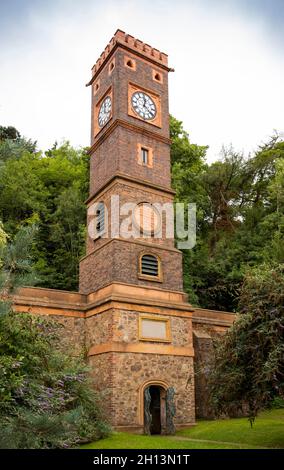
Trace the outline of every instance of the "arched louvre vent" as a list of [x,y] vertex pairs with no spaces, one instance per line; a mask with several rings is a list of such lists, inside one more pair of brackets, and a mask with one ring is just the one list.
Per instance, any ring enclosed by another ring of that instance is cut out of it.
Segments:
[[98,207],[96,213],[96,228],[97,234],[98,236],[102,234],[104,232],[105,226],[105,209],[103,201],[98,204]]
[[142,256],[141,263],[141,273],[145,275],[153,276],[157,277],[159,274],[159,264],[158,259],[155,255],[146,254]]

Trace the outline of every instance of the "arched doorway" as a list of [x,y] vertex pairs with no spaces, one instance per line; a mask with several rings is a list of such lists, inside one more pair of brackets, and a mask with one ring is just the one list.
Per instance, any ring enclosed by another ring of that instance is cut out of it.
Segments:
[[175,413],[175,407],[173,402],[173,398],[175,393],[173,387],[165,388],[159,384],[152,383],[145,387],[143,395],[144,415],[144,434],[174,434],[175,430],[173,420]]

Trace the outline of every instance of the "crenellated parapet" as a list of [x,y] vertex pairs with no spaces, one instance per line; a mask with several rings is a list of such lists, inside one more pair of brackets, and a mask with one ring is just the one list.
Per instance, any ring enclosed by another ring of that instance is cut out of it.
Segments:
[[173,70],[168,68],[168,55],[132,36],[119,29],[118,29],[92,68],[92,79],[87,85],[91,84],[96,76],[110,56],[114,51],[119,46],[125,49],[130,50],[134,53],[145,58],[154,62],[162,67],[171,70]]

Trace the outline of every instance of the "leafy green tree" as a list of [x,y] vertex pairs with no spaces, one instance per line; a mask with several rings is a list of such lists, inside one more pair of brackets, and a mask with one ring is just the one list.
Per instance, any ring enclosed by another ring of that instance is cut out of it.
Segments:
[[[45,287],[76,290],[78,286],[78,272],[79,258],[84,254],[85,238],[85,225],[86,215],[84,203],[88,193],[88,156],[85,150],[75,150],[67,142],[59,146],[55,145],[44,155],[40,152],[29,151],[19,143],[21,150],[16,157],[11,151],[0,167],[0,216],[3,220],[5,231],[12,236],[16,233],[21,224],[37,224],[38,230],[33,248],[33,254],[37,270],[39,275],[38,284]],[[6,138],[5,142],[14,145],[14,141]],[[1,142],[0,144],[0,159],[1,157]]]
[[[185,203],[183,204],[195,203],[197,207],[197,247],[201,247],[202,232],[206,230],[206,219],[209,208],[209,204],[206,193],[202,184],[201,176],[206,170],[207,166],[205,162],[207,146],[199,146],[190,142],[189,137],[183,127],[182,122],[170,116],[170,135],[172,142],[171,148],[172,184],[176,192],[175,201]],[[196,291],[195,281],[193,276],[192,261],[197,251],[196,247],[192,250],[184,250],[183,254],[184,274],[184,286],[189,295],[190,302],[198,305],[199,301]]]
[[283,175],[284,143],[277,135],[273,136],[268,143],[260,147],[256,153],[248,158],[238,154],[232,148],[224,149],[220,160],[209,165],[204,164],[205,147],[197,149],[190,144],[187,134],[177,130],[181,123],[173,121],[173,137],[172,154],[173,183],[177,193],[176,200],[183,202],[195,202],[197,206],[197,243],[193,249],[184,252],[184,284],[191,302],[206,308],[233,311],[237,310],[238,296],[247,268],[258,265],[272,259],[276,262],[283,261]]
[[216,344],[215,366],[213,367],[209,376],[209,381],[213,406],[217,414],[234,414],[238,411],[246,409],[251,419],[255,418],[259,410],[271,404],[275,398],[284,398],[284,345],[283,340],[284,318],[284,304],[283,300],[284,284],[284,270],[283,265],[262,265],[247,272],[240,294],[239,310],[240,314],[230,330]]
[[0,126],[0,141],[3,141],[8,139],[15,140],[20,138],[20,134],[18,130],[15,127],[11,126],[3,127],[5,126]]
[[32,153],[36,151],[36,142],[32,142],[30,139],[26,139],[22,137],[17,129],[11,126],[6,127],[0,126],[0,166],[7,160],[13,158],[19,158],[23,152],[30,152]]

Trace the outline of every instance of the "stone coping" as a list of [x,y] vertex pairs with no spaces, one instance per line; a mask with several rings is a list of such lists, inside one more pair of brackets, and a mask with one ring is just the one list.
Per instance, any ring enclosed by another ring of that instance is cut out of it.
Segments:
[[29,311],[33,313],[39,312],[43,314],[69,316],[85,318],[112,308],[131,309],[149,309],[159,313],[161,308],[167,310],[167,314],[186,316],[192,317],[193,323],[207,324],[227,327],[232,325],[237,315],[232,312],[225,312],[199,308],[193,308],[187,301],[187,294],[176,291],[167,291],[162,289],[144,286],[139,286],[120,283],[112,283],[95,292],[87,295],[76,292],[58,290],[34,287],[22,287],[14,298],[14,309],[17,311]]

